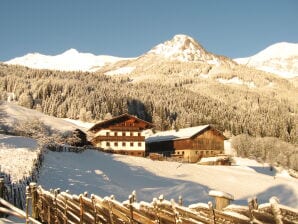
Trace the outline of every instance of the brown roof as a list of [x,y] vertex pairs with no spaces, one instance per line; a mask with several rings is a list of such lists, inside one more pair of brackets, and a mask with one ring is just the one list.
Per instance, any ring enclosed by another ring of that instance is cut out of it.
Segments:
[[88,131],[96,131],[106,127],[110,125],[111,124],[121,121],[131,119],[129,118],[134,118],[136,120],[140,122],[142,122],[146,124],[146,129],[152,128],[153,126],[153,124],[144,120],[140,119],[135,116],[126,113],[119,116],[115,117],[114,117],[110,119],[102,121],[98,123],[91,127]]

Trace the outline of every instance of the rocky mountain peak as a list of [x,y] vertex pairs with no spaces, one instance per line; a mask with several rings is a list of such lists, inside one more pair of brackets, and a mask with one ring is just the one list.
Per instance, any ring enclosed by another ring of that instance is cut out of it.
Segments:
[[183,62],[192,61],[198,61],[213,60],[214,58],[211,54],[206,51],[196,40],[189,36],[181,34],[177,35],[175,35],[172,39],[160,44],[156,46],[147,53],[148,54],[158,55],[167,59],[172,60],[185,61]]

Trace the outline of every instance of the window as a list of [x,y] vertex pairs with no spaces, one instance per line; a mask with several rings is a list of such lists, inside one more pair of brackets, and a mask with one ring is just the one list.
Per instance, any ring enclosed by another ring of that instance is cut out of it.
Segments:
[[126,146],[126,143],[124,142],[122,142],[122,146]]
[[133,132],[130,132],[130,136],[133,136]]
[[114,146],[118,146],[118,142],[114,142]]
[[184,155],[184,151],[182,151],[182,155]]
[[122,132],[122,136],[126,136],[126,133],[124,132]]
[[106,132],[106,136],[110,136],[110,133],[108,132]]
[[117,136],[117,132],[114,132],[114,136]]
[[138,142],[138,147],[141,147],[142,145],[142,143],[140,142]]
[[139,131],[138,136],[141,136],[141,133]]
[[130,146],[133,147],[134,145],[134,143],[132,142],[130,142]]
[[106,146],[110,146],[110,142],[106,142]]

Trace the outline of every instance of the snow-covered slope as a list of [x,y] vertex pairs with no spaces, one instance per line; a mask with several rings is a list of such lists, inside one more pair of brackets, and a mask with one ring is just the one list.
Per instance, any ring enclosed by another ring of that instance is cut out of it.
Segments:
[[81,125],[78,123],[74,124],[74,122],[69,122],[69,121],[50,116],[44,114],[35,110],[30,109],[23,107],[20,106],[14,103],[4,102],[5,101],[0,101],[0,112],[1,120],[0,118],[1,123],[6,124],[4,125],[10,126],[14,125],[16,121],[17,122],[35,119],[39,119],[41,121],[46,125],[52,128],[53,129],[61,131],[66,131],[73,130],[77,128],[84,130],[86,130],[89,128],[87,126]]
[[136,189],[138,200],[151,201],[153,197],[158,197],[161,193],[168,199],[177,199],[181,194],[186,205],[199,202],[207,202],[211,200],[207,193],[211,189],[215,189],[234,195],[236,204],[247,204],[247,199],[254,196],[258,197],[260,203],[268,202],[269,198],[274,195],[280,199],[281,203],[287,205],[297,208],[298,204],[298,180],[290,177],[285,177],[269,169],[268,165],[264,165],[248,159],[240,159],[236,158],[237,165],[233,166],[202,166],[194,164],[190,164],[162,161],[154,161],[144,158],[128,156],[107,154],[98,151],[88,150],[78,154],[63,152],[62,153],[52,152],[47,153],[45,159],[38,183],[42,185],[47,189],[60,187],[63,190],[69,189],[71,193],[79,194],[85,191],[103,196],[115,195],[116,199],[121,200],[127,200],[128,195]]
[[240,58],[234,59],[237,63],[247,65],[254,68],[276,74],[284,78],[298,77],[298,43],[291,43],[284,42],[280,43],[277,43],[268,47],[255,55],[250,57],[244,58]]
[[108,64],[123,60],[127,60],[126,58],[122,58],[110,56],[102,55],[97,56],[90,53],[81,53],[74,49],[70,49],[59,55],[52,56],[44,55],[37,53],[30,53],[22,57],[15,58],[4,63],[10,64],[21,65],[26,66],[31,68],[42,69],[46,69],[66,71],[88,71],[90,72],[95,71]]

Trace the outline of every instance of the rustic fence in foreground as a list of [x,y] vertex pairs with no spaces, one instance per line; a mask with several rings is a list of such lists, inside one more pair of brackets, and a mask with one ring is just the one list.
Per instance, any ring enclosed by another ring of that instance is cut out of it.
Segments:
[[162,197],[156,198],[151,202],[137,202],[135,191],[130,195],[127,201],[121,203],[112,196],[103,198],[95,195],[88,197],[87,193],[79,195],[73,195],[67,192],[60,192],[59,189],[48,191],[32,182],[27,189],[27,207],[30,203],[32,212],[32,218],[48,224],[60,223],[67,224],[80,224],[84,223],[89,224],[108,223],[115,224],[132,223],[136,224],[141,223],[150,224],[154,224],[158,223],[163,224],[181,223],[190,224],[197,223],[220,224],[226,224],[235,223],[240,224],[263,223],[294,224],[298,224],[298,210],[279,204],[276,198],[272,197],[269,203],[258,205],[257,200],[253,199],[248,202],[248,206],[229,205],[223,208],[220,199],[227,200],[224,195],[219,195],[216,199],[216,204],[215,208],[210,201],[208,204],[200,203],[191,205],[187,207],[182,205],[182,199],[180,198],[178,204],[174,200],[168,201]]

